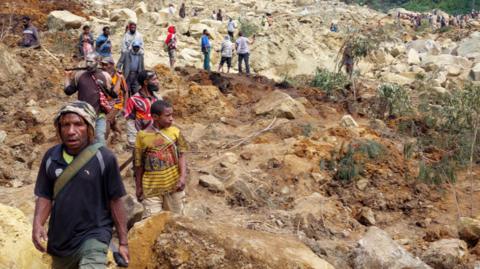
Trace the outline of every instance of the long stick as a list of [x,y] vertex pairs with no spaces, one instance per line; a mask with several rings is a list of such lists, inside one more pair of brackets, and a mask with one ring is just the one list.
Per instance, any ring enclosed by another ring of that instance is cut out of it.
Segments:
[[477,136],[478,129],[477,126],[477,120],[475,120],[474,129],[473,140],[472,140],[470,156],[469,172],[470,184],[470,195],[471,205],[470,212],[470,216],[473,217],[473,209],[474,207],[473,196],[474,179],[473,174],[473,158],[474,152]]

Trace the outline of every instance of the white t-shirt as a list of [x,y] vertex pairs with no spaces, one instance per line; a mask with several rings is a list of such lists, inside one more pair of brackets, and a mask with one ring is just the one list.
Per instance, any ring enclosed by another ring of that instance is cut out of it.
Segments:
[[241,36],[236,40],[237,50],[237,54],[242,54],[249,53],[248,38]]

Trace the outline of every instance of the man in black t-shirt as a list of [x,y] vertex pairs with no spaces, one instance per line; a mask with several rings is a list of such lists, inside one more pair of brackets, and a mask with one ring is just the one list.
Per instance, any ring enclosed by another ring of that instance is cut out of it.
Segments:
[[[114,223],[120,240],[119,254],[128,262],[128,247],[125,209],[121,198],[126,194],[120,175],[119,168],[115,157],[106,147],[100,147],[96,153],[64,186],[55,197],[54,188],[56,181],[69,164],[94,141],[94,132],[96,116],[94,108],[84,101],[75,101],[62,108],[56,117],[54,123],[62,143],[51,148],[44,155],[39,171],[35,187],[36,201],[32,235],[32,239],[36,248],[42,252],[47,251],[53,258],[52,267],[65,269],[74,268],[105,268],[108,246],[112,237],[112,227]],[[48,239],[44,226],[49,216],[48,243],[46,249],[43,242]]]

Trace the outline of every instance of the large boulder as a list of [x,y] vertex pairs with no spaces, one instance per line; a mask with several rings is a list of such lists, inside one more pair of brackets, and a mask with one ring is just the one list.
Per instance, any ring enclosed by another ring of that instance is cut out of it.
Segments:
[[429,55],[424,58],[422,64],[422,66],[434,66],[436,69],[445,68],[452,65],[457,66],[463,69],[467,69],[471,67],[472,66],[472,62],[468,60],[468,59],[464,57],[444,54],[440,54],[442,55]]
[[478,63],[471,69],[470,74],[470,78],[475,81],[480,81],[480,63]]
[[418,39],[420,40],[415,40],[410,42],[406,44],[407,50],[413,49],[417,51],[419,53],[426,53],[434,55],[439,54],[441,50],[441,48],[434,40],[424,39]]
[[205,24],[201,23],[195,23],[190,25],[190,29],[189,30],[192,37],[196,38],[200,38],[202,35],[204,30],[206,29],[210,34],[213,40],[214,38],[215,40],[215,33],[212,28]]
[[278,90],[275,90],[264,97],[255,105],[254,110],[257,115],[265,115],[269,114],[277,117],[290,119],[294,119],[298,117],[304,116],[306,113],[305,107],[299,102],[294,99],[289,95],[285,93]]
[[392,83],[400,85],[407,85],[412,83],[416,80],[413,78],[408,77],[398,74],[390,73],[390,72],[385,74],[381,77],[387,82]]
[[469,38],[463,39],[458,46],[456,50],[458,56],[462,56],[470,59],[471,58],[480,58],[480,46],[478,46],[478,45],[480,41],[480,32],[475,32],[471,34]]
[[30,222],[27,219],[23,212],[18,209],[1,204],[0,205],[0,268],[19,269],[37,269],[50,268],[42,258],[42,254],[34,248],[31,238],[32,231]]
[[465,262],[468,256],[468,248],[466,242],[458,239],[444,239],[437,241],[433,242],[422,256],[422,260],[433,267],[439,269],[446,269],[455,268],[456,266]]
[[148,12],[148,10],[147,6],[145,2],[142,1],[138,3],[135,6],[135,11],[137,15],[143,14]]
[[414,49],[410,49],[407,54],[407,60],[408,64],[412,65],[415,64],[420,64],[421,60],[418,52]]
[[130,267],[147,269],[163,267],[168,268],[294,268],[333,269],[332,265],[318,257],[305,245],[292,237],[250,230],[211,221],[195,220],[177,216],[164,212],[136,224],[129,234],[130,256]]
[[465,217],[461,217],[458,226],[458,231],[460,238],[468,242],[475,242],[479,240],[480,238],[480,220],[478,219],[471,218]]
[[414,257],[398,244],[394,241],[391,238],[386,232],[372,225],[368,230],[366,234],[358,241],[358,245],[354,251],[354,269],[369,269],[373,268],[382,269],[401,269],[405,268],[416,269],[430,269],[431,267],[421,261],[418,257]]
[[48,29],[52,31],[59,31],[71,29],[77,29],[81,27],[86,21],[86,19],[80,16],[78,16],[66,10],[57,10],[53,11],[48,15],[47,22]]
[[130,21],[137,22],[137,16],[136,12],[130,9],[126,8],[121,8],[123,9],[117,9],[113,10],[110,14],[110,20],[113,21]]

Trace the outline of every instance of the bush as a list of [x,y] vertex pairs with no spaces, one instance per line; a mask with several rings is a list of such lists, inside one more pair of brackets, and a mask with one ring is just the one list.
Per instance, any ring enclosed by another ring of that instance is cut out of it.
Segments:
[[386,115],[383,114],[388,111],[388,116],[398,117],[407,115],[412,113],[413,109],[411,101],[408,92],[405,88],[395,84],[382,84],[378,89],[378,94],[380,109],[376,112],[381,115],[376,115],[382,118]]
[[254,35],[258,32],[259,28],[258,26],[251,21],[244,19],[239,19],[240,28],[239,31],[242,32],[243,36],[245,37],[249,37]]
[[346,76],[342,73],[337,73],[331,72],[325,69],[317,68],[316,72],[310,86],[318,88],[326,93],[329,97],[335,97],[339,92],[344,93],[345,89],[350,82]]
[[324,159],[320,164],[321,168],[335,171],[334,179],[345,181],[352,181],[364,173],[364,164],[368,161],[377,160],[384,156],[386,151],[384,147],[376,141],[370,140],[362,140],[351,143],[348,147],[346,152],[342,153],[343,152],[338,153],[334,152],[331,153],[331,159],[326,161]]

